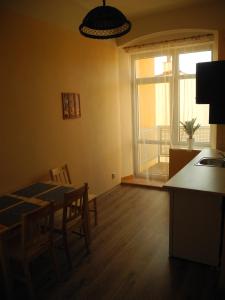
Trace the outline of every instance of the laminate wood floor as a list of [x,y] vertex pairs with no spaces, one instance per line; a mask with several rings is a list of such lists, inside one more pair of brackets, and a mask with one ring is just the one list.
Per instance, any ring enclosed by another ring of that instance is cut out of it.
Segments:
[[[168,258],[169,226],[169,196],[167,192],[132,186],[119,186],[111,192],[98,200],[99,218],[99,226],[93,227],[92,236],[91,254],[86,256],[84,241],[74,235],[70,241],[73,258],[73,270],[68,272],[63,249],[57,249],[57,255],[60,265],[63,281],[58,284],[55,280],[53,271],[45,271],[50,265],[47,255],[42,257],[32,265],[33,279],[35,283],[39,299],[59,300],[76,299],[126,299],[173,300],[192,300],[225,299],[215,291],[219,272],[211,267],[182,260]],[[25,298],[25,289],[20,286],[16,286],[18,299]]]

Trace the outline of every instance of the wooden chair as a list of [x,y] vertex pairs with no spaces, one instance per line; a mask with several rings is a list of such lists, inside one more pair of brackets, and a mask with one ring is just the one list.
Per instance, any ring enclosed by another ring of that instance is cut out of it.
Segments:
[[52,181],[54,181],[58,182],[62,184],[72,184],[68,168],[67,164],[64,165],[56,168],[50,169],[50,176]]
[[[64,165],[56,168],[50,169],[50,177],[52,181],[55,181],[60,183],[61,184],[72,184],[71,178],[69,172],[69,170],[67,164]],[[98,223],[98,219],[97,200],[97,196],[93,194],[89,194],[88,197],[88,208],[89,212],[93,212],[94,214],[95,225],[99,224]]]
[[[84,237],[87,251],[89,254],[90,234],[89,228],[88,205],[88,185],[86,182],[83,186],[73,191],[64,194],[63,215],[62,227],[60,231],[60,229],[56,229],[58,233],[61,233],[69,267],[71,270],[72,266],[72,261],[68,243],[68,234],[71,232],[76,233],[83,237]],[[74,231],[76,228],[83,229],[78,231]]]
[[57,276],[58,281],[59,279],[59,275],[57,261],[55,257],[53,241],[54,219],[54,214],[53,205],[50,203],[49,205],[39,208],[22,216],[21,241],[17,244],[14,243],[10,244],[10,255],[12,259],[19,261],[22,265],[24,272],[24,279],[20,276],[17,278],[20,280],[25,281],[28,287],[29,295],[31,299],[35,299],[35,294],[33,288],[31,275],[29,267],[30,262],[35,258],[39,256],[49,249],[51,257],[53,261],[54,270]]

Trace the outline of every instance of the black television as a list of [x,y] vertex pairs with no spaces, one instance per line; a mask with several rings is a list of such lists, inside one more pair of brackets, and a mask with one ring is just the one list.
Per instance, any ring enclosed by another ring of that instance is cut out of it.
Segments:
[[209,124],[225,124],[225,101],[224,103],[218,104],[210,104],[209,107]]
[[196,104],[220,104],[225,102],[225,59],[220,61],[204,62],[196,64]]

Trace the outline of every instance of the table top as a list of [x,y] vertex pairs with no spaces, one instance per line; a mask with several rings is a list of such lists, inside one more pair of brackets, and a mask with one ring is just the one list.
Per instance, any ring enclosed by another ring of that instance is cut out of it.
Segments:
[[53,184],[46,182],[48,183],[42,182],[38,182],[26,187],[21,189],[13,193],[13,195],[22,196],[22,197],[26,197],[31,198],[29,197],[34,197],[44,192],[48,191],[53,188],[57,186],[57,184]]
[[0,233],[7,230],[17,227],[21,224],[21,219],[22,215],[38,208],[46,205],[50,202],[53,202],[54,209],[57,210],[63,207],[63,201],[65,192],[73,191],[76,187],[72,185],[60,185],[56,183],[52,182],[38,182],[23,188],[13,193],[0,196]]

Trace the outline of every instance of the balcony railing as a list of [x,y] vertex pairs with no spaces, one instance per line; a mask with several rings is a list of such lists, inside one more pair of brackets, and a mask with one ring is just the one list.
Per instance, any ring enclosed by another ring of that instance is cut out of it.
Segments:
[[[159,162],[161,157],[169,157],[169,149],[171,144],[170,139],[170,126],[156,126],[154,127],[141,129],[138,141],[138,145],[142,145],[143,149],[140,151],[142,152],[141,156],[143,161],[151,160],[158,157]],[[198,146],[205,146],[209,145],[210,139],[210,126],[202,126],[194,133],[195,144]],[[187,145],[187,135],[184,130],[182,126],[179,126],[178,131],[178,140],[177,144],[185,146]],[[158,146],[158,151],[156,151],[155,145],[159,145]],[[155,147],[149,147],[151,145],[153,146]],[[152,153],[151,153],[151,148],[152,148]]]

